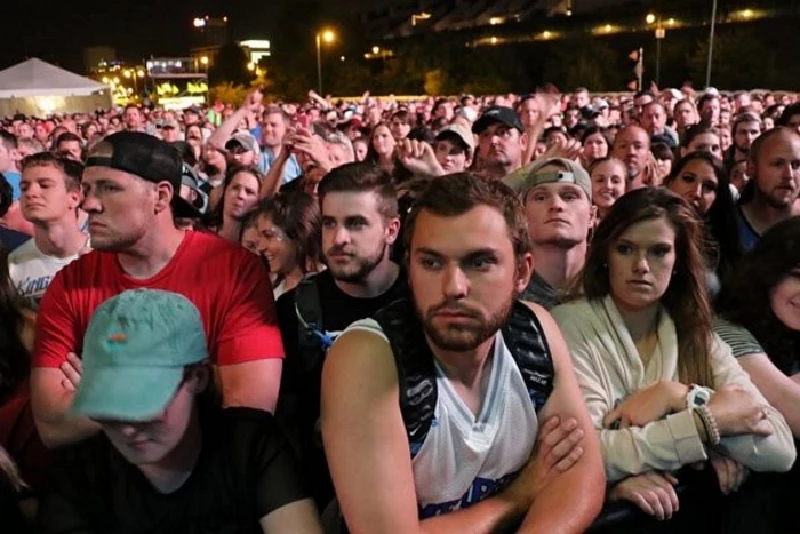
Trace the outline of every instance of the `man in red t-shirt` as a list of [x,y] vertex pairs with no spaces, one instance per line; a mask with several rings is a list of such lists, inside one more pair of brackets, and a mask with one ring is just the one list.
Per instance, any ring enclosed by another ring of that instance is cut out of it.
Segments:
[[198,307],[204,321],[211,359],[217,365],[224,406],[246,406],[273,411],[279,389],[283,352],[268,274],[257,256],[216,236],[177,229],[173,217],[196,217],[196,208],[181,198],[182,162],[176,150],[162,141],[143,133],[123,132],[108,137],[90,151],[82,181],[84,196],[82,207],[89,215],[89,229],[93,251],[59,271],[40,304],[31,380],[34,416],[43,441],[50,447],[76,442],[97,432],[97,425],[84,418],[73,418],[67,414],[80,379],[80,360],[70,353],[80,354],[87,325],[95,309],[107,299],[131,288],[157,288],[184,295]]

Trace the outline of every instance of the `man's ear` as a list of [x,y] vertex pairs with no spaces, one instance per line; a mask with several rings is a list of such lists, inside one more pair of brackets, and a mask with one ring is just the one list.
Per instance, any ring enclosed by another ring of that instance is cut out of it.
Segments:
[[165,181],[162,181],[155,185],[155,195],[154,210],[156,214],[160,213],[165,210],[169,210],[171,201],[173,197],[179,194],[179,191],[175,191],[170,183]]
[[401,225],[399,217],[394,217],[389,219],[388,219],[385,231],[387,244],[392,245],[399,239],[400,235]]
[[193,394],[198,394],[204,391],[208,386],[211,375],[211,370],[209,364],[199,364],[191,367],[188,372],[189,373],[186,379],[187,385]]
[[517,261],[517,268],[515,284],[515,288],[518,295],[523,293],[528,286],[534,269],[534,260],[531,253],[525,253],[525,255]]

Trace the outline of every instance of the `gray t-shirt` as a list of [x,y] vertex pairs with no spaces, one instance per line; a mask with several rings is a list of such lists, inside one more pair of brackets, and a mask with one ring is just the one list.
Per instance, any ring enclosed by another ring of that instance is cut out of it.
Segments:
[[520,300],[525,301],[532,302],[540,305],[548,311],[554,307],[561,303],[561,296],[560,292],[541,277],[538,273],[534,271],[527,287],[521,295]]

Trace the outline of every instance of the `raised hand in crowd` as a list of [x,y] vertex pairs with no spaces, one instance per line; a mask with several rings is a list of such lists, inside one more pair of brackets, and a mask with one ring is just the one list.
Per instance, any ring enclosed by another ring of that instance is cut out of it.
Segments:
[[397,144],[397,151],[400,162],[406,169],[413,173],[422,175],[433,176],[440,176],[446,174],[438,161],[431,145],[423,141],[412,140],[407,138]]

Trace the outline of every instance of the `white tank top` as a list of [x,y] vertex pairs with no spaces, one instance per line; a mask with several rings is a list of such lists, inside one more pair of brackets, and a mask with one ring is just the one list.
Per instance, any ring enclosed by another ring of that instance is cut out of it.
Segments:
[[[467,507],[497,493],[509,484],[528,460],[535,444],[538,427],[536,411],[517,365],[504,343],[502,334],[498,331],[495,340],[488,387],[477,419],[457,393],[436,362],[438,396],[432,423],[424,442],[412,462],[418,504],[421,518],[432,517]],[[378,323],[371,319],[356,321],[346,330],[359,329],[369,331],[386,338]]]

